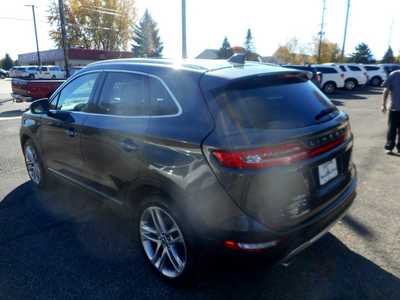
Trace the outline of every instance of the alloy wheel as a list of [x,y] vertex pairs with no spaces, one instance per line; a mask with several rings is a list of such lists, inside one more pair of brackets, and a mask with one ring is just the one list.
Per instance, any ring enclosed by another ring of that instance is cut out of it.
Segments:
[[349,90],[353,90],[356,86],[355,82],[351,80],[350,80],[346,82],[345,85],[346,89]]
[[169,278],[175,278],[181,275],[185,269],[187,262],[187,247],[181,230],[171,215],[167,211],[160,207],[156,206],[152,206],[145,209],[142,214],[140,220],[140,233],[142,245],[147,257],[153,266],[163,275]]
[[40,184],[42,176],[42,173],[40,163],[35,149],[31,145],[27,145],[25,149],[25,161],[27,169],[29,176],[34,183],[38,185]]

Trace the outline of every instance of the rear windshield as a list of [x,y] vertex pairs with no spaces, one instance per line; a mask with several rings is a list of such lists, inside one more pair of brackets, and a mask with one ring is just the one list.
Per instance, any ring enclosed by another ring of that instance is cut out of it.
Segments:
[[[225,89],[215,92],[214,96],[220,109],[219,118],[223,125],[227,120],[241,128],[262,129],[285,129],[306,127],[332,118],[338,112],[336,108],[325,95],[320,92],[310,80],[300,79],[280,79],[274,80],[263,78],[250,79],[252,80],[241,81],[231,85]],[[324,111],[331,111],[331,113],[321,113]]]

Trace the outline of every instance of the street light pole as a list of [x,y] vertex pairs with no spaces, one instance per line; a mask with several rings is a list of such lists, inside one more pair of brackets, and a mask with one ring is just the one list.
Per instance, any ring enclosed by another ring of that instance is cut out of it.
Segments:
[[64,9],[64,5],[63,1],[65,0],[58,0],[59,7],[60,21],[61,30],[62,38],[62,44],[64,56],[64,62],[65,66],[66,78],[68,78],[70,74],[69,69],[69,64],[68,49],[68,45],[66,37],[65,20]]
[[347,35],[348,24],[350,8],[350,4],[351,0],[347,0],[347,8],[345,24],[344,35],[342,49],[341,55],[342,59],[344,59],[345,51],[345,47]]
[[33,5],[24,5],[32,8],[33,19],[34,27],[35,37],[36,41],[37,55],[38,66],[40,67],[41,65],[41,61],[39,47],[38,41],[37,28],[36,23],[35,10],[35,6]]
[[186,0],[182,0],[182,58],[187,58],[187,53],[186,36]]
[[320,37],[319,41],[318,54],[318,63],[320,63],[321,53],[322,44],[324,35],[325,34],[324,31],[325,13],[326,9],[326,0],[323,0],[323,6],[322,15],[321,26],[319,34]]

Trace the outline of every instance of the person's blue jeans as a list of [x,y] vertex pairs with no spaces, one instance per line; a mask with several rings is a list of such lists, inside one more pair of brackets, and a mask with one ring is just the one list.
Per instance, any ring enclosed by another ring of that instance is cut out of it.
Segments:
[[387,140],[385,147],[386,150],[393,150],[396,145],[396,137],[398,137],[397,140],[397,150],[399,150],[400,152],[400,111],[396,111],[390,110],[389,113],[388,123]]

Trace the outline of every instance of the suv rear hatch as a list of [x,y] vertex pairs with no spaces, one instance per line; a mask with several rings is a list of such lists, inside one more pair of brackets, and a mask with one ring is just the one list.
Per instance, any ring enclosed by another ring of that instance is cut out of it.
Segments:
[[304,73],[277,69],[278,71],[223,80],[221,74],[209,73],[202,77],[201,85],[211,112],[215,120],[215,129],[203,142],[203,150],[215,174],[226,191],[243,211],[274,230],[285,230],[304,221],[334,201],[335,196],[349,184],[351,179],[350,169],[351,165],[352,138],[347,115],[339,111],[308,79]]

